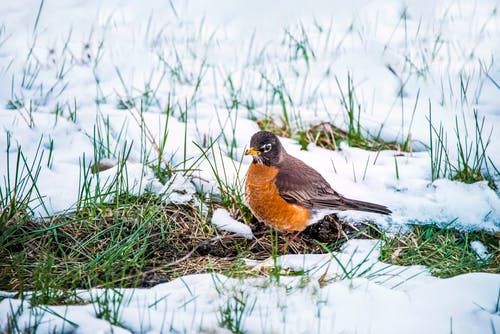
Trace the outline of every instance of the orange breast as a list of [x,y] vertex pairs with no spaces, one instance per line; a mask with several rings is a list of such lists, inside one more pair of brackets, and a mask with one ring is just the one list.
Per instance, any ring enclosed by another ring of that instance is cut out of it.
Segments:
[[258,164],[252,163],[248,169],[245,186],[245,196],[250,209],[256,218],[260,221],[270,225],[279,231],[286,232],[301,231],[305,229],[311,216],[310,210],[300,206],[286,202],[279,194],[278,190],[275,184],[275,179],[278,172],[277,168]]

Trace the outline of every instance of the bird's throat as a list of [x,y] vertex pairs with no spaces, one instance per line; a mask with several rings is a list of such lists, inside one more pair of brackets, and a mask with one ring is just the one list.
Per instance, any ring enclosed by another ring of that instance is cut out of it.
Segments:
[[269,167],[271,166],[270,161],[267,159],[265,159],[261,156],[253,156],[253,164],[262,165]]

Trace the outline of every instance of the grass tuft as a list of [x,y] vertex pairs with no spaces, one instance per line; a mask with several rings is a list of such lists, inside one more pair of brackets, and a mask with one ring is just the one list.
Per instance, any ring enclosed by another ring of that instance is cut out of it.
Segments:
[[[245,314],[249,314],[254,309],[251,304],[249,308],[249,298],[248,294],[243,291],[236,291],[227,299],[226,303],[219,308],[219,314],[218,316],[220,325],[223,327],[228,329],[231,333],[238,334],[244,334],[243,328]],[[254,299],[254,304],[256,302]]]
[[303,150],[307,150],[307,145],[311,143],[326,149],[335,150],[339,148],[341,142],[347,142],[350,146],[362,148],[371,151],[390,150],[401,151],[401,145],[396,142],[386,142],[378,138],[366,138],[358,135],[353,136],[347,131],[340,128],[329,122],[322,122],[311,126],[305,130],[293,131],[286,126],[280,126],[271,117],[266,117],[257,121],[258,126],[262,130],[269,131],[279,136],[284,137],[292,138],[296,139],[301,146]]
[[[499,235],[492,235],[485,232],[462,232],[449,228],[440,228],[430,225],[414,226],[412,231],[404,235],[391,236],[384,236],[381,252],[381,260],[389,263],[406,266],[411,265],[424,265],[430,268],[433,275],[440,277],[449,277],[465,273],[481,271],[495,273],[500,273],[500,250],[499,245],[500,239]],[[479,240],[485,245],[492,256],[488,259],[478,259],[476,254],[470,245],[470,241]]]
[[429,126],[429,151],[430,155],[432,180],[440,178],[447,178],[466,183],[472,183],[480,181],[487,181],[490,188],[497,191],[497,186],[494,181],[494,175],[500,174],[488,154],[488,149],[493,131],[493,129],[490,130],[489,134],[485,135],[485,118],[479,118],[478,111],[474,109],[474,137],[470,136],[466,127],[464,130],[460,129],[457,117],[455,120],[455,126],[454,133],[457,140],[456,149],[457,153],[455,159],[450,151],[447,141],[447,135],[441,123],[437,128],[432,124],[432,110],[429,104],[429,114],[428,118]]

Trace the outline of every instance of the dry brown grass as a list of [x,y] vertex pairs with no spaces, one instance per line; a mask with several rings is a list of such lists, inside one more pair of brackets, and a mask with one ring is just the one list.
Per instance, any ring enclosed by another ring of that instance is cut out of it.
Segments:
[[[329,122],[321,122],[311,126],[304,130],[292,132],[287,126],[281,126],[275,121],[268,117],[256,121],[261,130],[269,131],[279,136],[297,139],[301,146],[305,149],[310,142],[325,149],[337,150],[340,142],[346,142],[353,147],[358,147],[372,151],[389,150],[402,151],[401,145],[396,142],[386,142],[380,139],[352,137],[348,132],[336,126]],[[411,144],[407,149],[411,153]]]
[[337,249],[344,240],[353,237],[370,237],[377,234],[376,229],[367,227],[360,230],[338,220],[334,215],[328,216],[321,222],[310,227],[293,240],[291,234],[276,234],[276,242],[268,227],[255,221],[249,222],[256,238],[251,240],[226,232],[216,230],[209,222],[212,209],[205,212],[192,205],[177,205],[158,202],[137,200],[126,205],[110,205],[95,207],[42,221],[29,221],[18,224],[14,222],[2,227],[2,245],[0,249],[0,290],[29,291],[51,288],[64,289],[86,288],[98,286],[149,286],[184,275],[212,271],[224,273],[231,276],[250,275],[250,271],[242,265],[242,258],[261,260],[268,258],[274,253],[324,253],[326,249]]

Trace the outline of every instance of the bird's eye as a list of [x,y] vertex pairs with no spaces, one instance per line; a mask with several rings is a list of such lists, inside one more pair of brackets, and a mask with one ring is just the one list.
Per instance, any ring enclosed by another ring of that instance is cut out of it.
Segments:
[[261,148],[263,151],[263,153],[266,153],[270,151],[272,147],[272,145],[268,143],[268,144],[263,145]]

